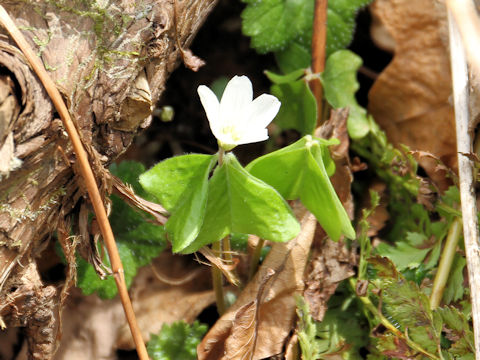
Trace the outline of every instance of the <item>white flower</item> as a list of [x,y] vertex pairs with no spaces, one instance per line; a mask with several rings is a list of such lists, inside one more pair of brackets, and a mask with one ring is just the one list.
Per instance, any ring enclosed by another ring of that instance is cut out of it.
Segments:
[[220,103],[214,93],[207,87],[203,85],[198,87],[198,92],[201,101],[206,113],[212,132],[217,139],[220,147],[227,151],[231,150],[238,145],[263,141],[268,139],[267,125],[271,122],[278,112],[281,104],[275,96],[264,94],[253,100],[252,84],[248,77],[244,76],[235,76],[228,83],[225,89]]

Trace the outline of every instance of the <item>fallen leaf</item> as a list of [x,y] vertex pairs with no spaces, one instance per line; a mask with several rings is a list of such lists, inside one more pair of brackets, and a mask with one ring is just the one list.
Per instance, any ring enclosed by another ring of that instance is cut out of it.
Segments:
[[[293,295],[302,291],[304,286],[303,276],[311,244],[317,223],[315,217],[307,211],[301,218],[302,229],[299,235],[288,243],[274,243],[271,250],[254,278],[242,292],[236,302],[213,326],[199,345],[197,349],[199,360],[206,360],[231,359],[232,339],[228,339],[240,329],[234,329],[235,320],[242,313],[246,314],[253,310],[251,304],[257,301],[258,312],[257,327],[257,340],[253,348],[245,347],[246,351],[244,355],[253,360],[267,358],[280,353],[284,346],[285,341],[294,324],[296,304]],[[264,296],[258,301],[258,295],[263,285],[265,285]],[[265,284],[264,280],[273,269],[274,275]]]
[[[395,54],[392,61],[377,79],[369,93],[369,110],[379,125],[385,130],[390,141],[395,145],[405,144],[413,150],[424,150],[434,154],[450,167],[455,168],[457,163],[454,116],[453,107],[449,100],[452,92],[446,26],[446,13],[444,5],[435,0],[376,0],[371,6],[372,15],[381,21],[395,41]],[[446,186],[444,177],[435,172],[436,164],[429,159],[420,159],[421,165],[432,179],[442,187]]]
[[327,309],[327,302],[334,293],[339,283],[340,282],[354,275],[353,267],[356,263],[356,259],[354,254],[350,252],[342,241],[335,242],[327,238],[322,245],[322,248],[315,251],[316,255],[313,256],[310,262],[309,271],[305,281],[305,287],[304,296],[308,304],[312,317],[317,321],[322,321]]
[[[130,290],[134,309],[144,340],[148,341],[151,333],[158,333],[164,323],[170,324],[179,320],[190,322],[194,321],[201,312],[215,301],[215,297],[212,291],[208,268],[191,262],[191,258],[183,256],[176,256],[166,252],[154,261],[156,272],[160,274],[160,280],[150,266],[144,267],[140,269]],[[98,359],[113,360],[117,358],[116,349],[131,350],[135,348],[119,298],[108,300],[101,300],[95,295],[83,296],[78,289],[74,288],[66,302],[65,308],[62,314],[64,327],[63,332],[63,339],[69,341],[62,341],[54,360],[69,360]]]
[[163,225],[165,224],[167,220],[168,212],[160,205],[146,200],[135,194],[135,193],[131,187],[124,184],[120,179],[115,176],[111,175],[114,189],[116,195],[120,196],[125,202],[131,206],[142,210],[150,214],[154,217],[158,224]]

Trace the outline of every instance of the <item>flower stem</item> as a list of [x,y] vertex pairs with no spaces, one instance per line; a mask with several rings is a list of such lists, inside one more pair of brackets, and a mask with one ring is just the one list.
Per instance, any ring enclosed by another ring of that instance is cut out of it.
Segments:
[[225,150],[221,147],[219,147],[218,156],[218,165],[221,166],[223,165],[223,158],[224,160]]
[[231,265],[233,264],[233,258],[231,249],[230,236],[226,236],[222,241],[222,253],[223,257],[225,260],[226,264]]
[[251,260],[249,274],[249,280],[251,280],[257,271],[258,270],[259,262],[261,255],[261,254],[265,240],[260,238],[259,238],[258,242],[256,246],[253,254]]
[[437,308],[440,304],[443,294],[451,269],[456,250],[456,248],[462,232],[462,222],[461,218],[456,218],[451,225],[449,230],[444,248],[442,252],[442,255],[434,281],[430,298],[430,305],[432,309]]
[[[213,264],[211,270],[212,276],[212,281],[215,294],[216,298],[217,310],[220,316],[225,313],[226,307],[223,289],[223,279],[221,271],[218,267]],[[212,244],[212,249],[217,256],[221,256],[221,242],[217,241]]]
[[[327,19],[327,14],[328,0],[315,0],[315,7],[312,40],[312,62],[311,66],[313,74],[318,74],[323,72],[325,68],[326,50]],[[318,77],[310,82],[310,86],[317,102],[317,113],[318,119],[317,123],[320,124],[323,120],[323,92],[322,85]]]

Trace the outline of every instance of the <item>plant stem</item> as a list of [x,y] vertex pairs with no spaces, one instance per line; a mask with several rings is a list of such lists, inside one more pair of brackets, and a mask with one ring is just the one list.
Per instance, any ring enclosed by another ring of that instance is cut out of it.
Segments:
[[462,213],[465,248],[471,296],[473,325],[475,344],[475,358],[480,360],[480,249],[475,189],[473,175],[473,162],[465,155],[472,151],[472,140],[469,134],[470,125],[469,110],[469,81],[465,50],[462,39],[459,32],[457,23],[451,11],[450,7],[457,2],[447,1],[448,11],[450,54],[456,127],[458,164],[459,172],[461,205]]
[[233,264],[233,258],[231,248],[230,237],[228,234],[222,241],[222,255],[225,260],[226,264],[231,265]]
[[447,237],[442,254],[442,255],[434,281],[430,298],[430,305],[432,309],[437,308],[440,304],[446,284],[450,274],[451,268],[456,251],[456,248],[462,232],[462,225],[461,218],[456,218],[451,225]]
[[[313,74],[318,74],[323,72],[325,68],[326,52],[327,17],[328,0],[315,0],[315,8],[312,39],[312,62],[311,66]],[[310,86],[317,102],[317,124],[321,124],[323,121],[323,91],[320,79],[317,77],[310,82]]]
[[218,165],[221,166],[223,165],[223,161],[225,153],[224,149],[220,147],[219,146],[218,157]]
[[[223,279],[221,270],[213,264],[212,265],[211,271],[212,275],[212,281],[215,294],[216,298],[217,310],[220,316],[224,314],[226,310],[226,306],[225,301],[223,289]],[[212,249],[216,256],[221,256],[221,242],[217,241],[212,244]]]
[[17,44],[30,64],[45,88],[60,116],[64,126],[68,134],[78,161],[80,173],[84,180],[85,185],[91,201],[111,263],[113,274],[124,310],[136,347],[140,360],[148,360],[148,354],[139,328],[136,320],[131,301],[128,294],[123,268],[114,237],[102,199],[95,178],[93,171],[89,163],[88,156],[66,106],[55,84],[52,80],[37,56],[33,51],[4,8],[0,4],[0,22],[9,33],[13,39]]
[[261,238],[260,237],[256,246],[253,254],[251,260],[249,274],[249,280],[251,280],[254,276],[258,269],[261,254],[265,240]]

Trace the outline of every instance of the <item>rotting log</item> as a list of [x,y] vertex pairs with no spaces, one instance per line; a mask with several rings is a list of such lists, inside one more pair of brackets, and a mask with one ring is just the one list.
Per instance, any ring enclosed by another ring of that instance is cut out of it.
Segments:
[[[89,155],[90,160],[103,195],[111,191],[111,182],[105,169],[108,164],[126,150],[137,132],[150,124],[152,105],[156,103],[164,89],[167,78],[183,59],[187,65],[195,67],[199,61],[187,49],[197,31],[218,0],[3,0],[2,4],[40,57],[63,96]],[[35,262],[57,228],[58,221],[80,208],[81,203],[88,203],[81,181],[77,174],[74,154],[62,125],[42,85],[4,29],[0,29],[0,326],[23,326],[28,329],[30,358],[48,359],[54,352],[57,327],[55,317],[58,310],[58,296],[54,287],[43,285]],[[90,239],[81,239],[86,244]]]

